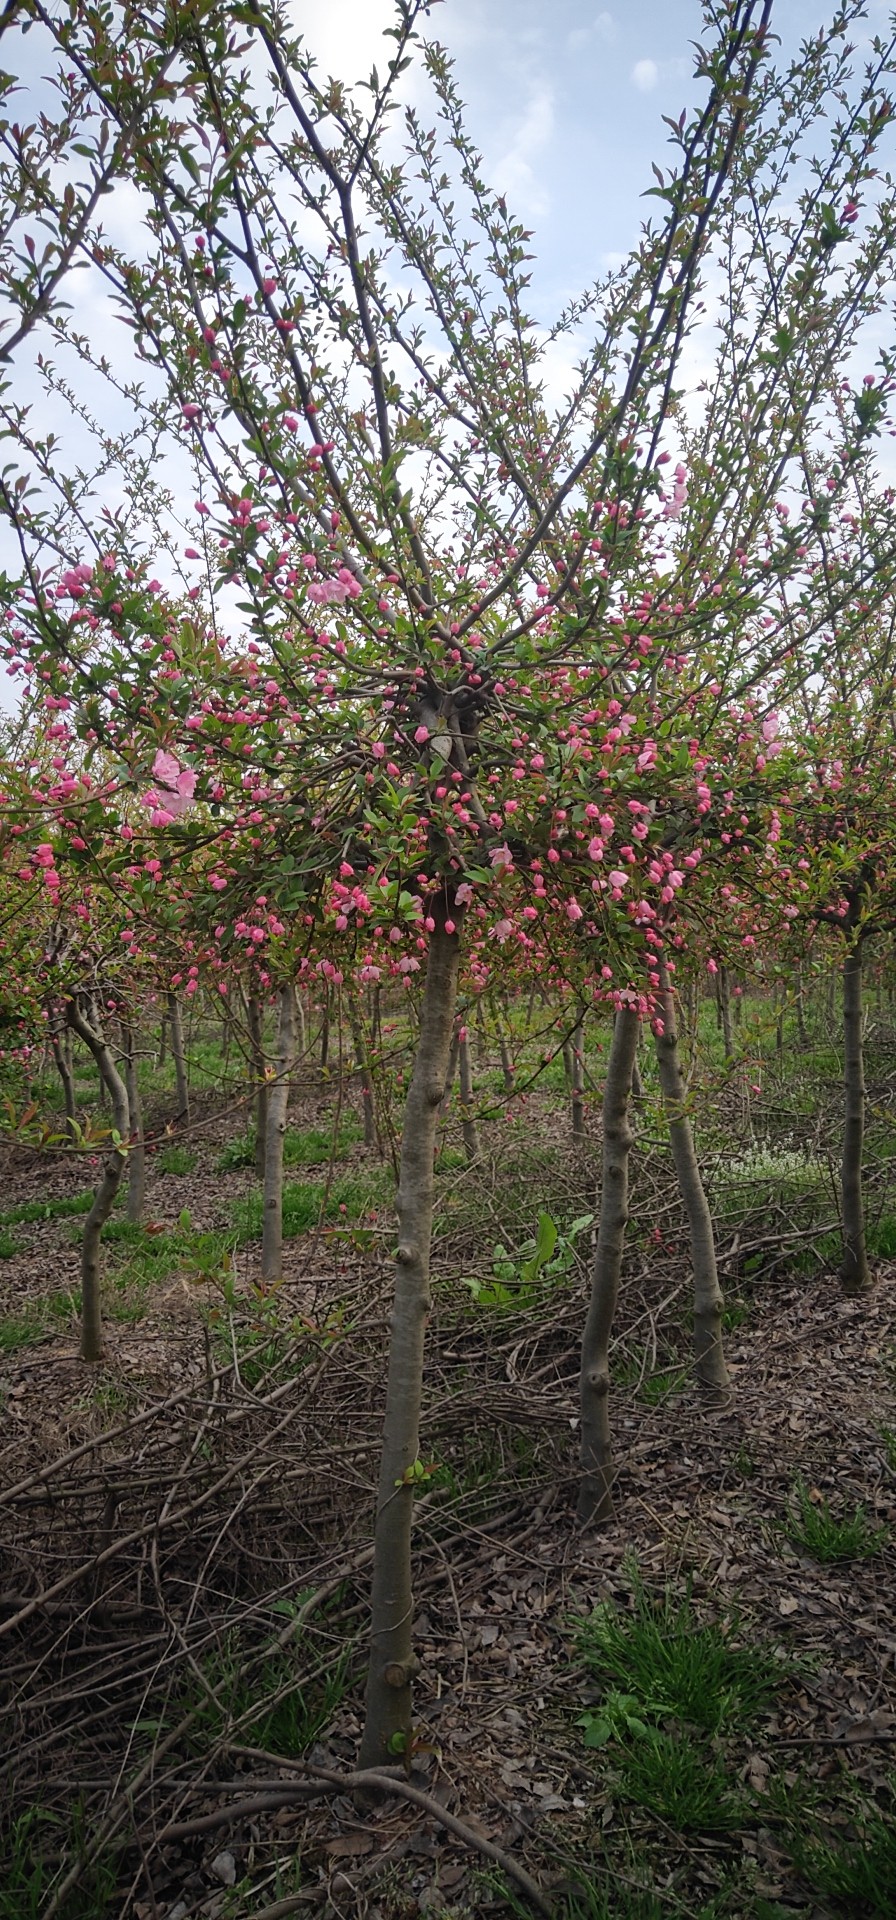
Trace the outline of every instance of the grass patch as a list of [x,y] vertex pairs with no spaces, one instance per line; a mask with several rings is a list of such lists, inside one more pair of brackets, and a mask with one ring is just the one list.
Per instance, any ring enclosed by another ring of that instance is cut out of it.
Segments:
[[[82,1808],[76,1806],[68,1826],[50,1810],[38,1806],[30,1808],[11,1824],[2,1843],[5,1855],[0,1891],[0,1920],[41,1920],[57,1882],[84,1848],[87,1836]],[[108,1852],[92,1862],[59,1908],[59,1920],[106,1920],[111,1911],[118,1879],[117,1858]]]
[[795,1507],[787,1521],[786,1532],[793,1545],[821,1563],[828,1564],[871,1557],[880,1550],[888,1536],[888,1528],[873,1525],[864,1506],[858,1505],[852,1513],[838,1517],[832,1510],[828,1498],[813,1494],[801,1479],[794,1484]]
[[93,1204],[94,1196],[92,1191],[73,1196],[65,1196],[45,1202],[38,1201],[21,1203],[0,1213],[0,1227],[23,1223],[30,1223],[46,1221],[51,1219],[86,1214]]
[[[762,1713],[780,1682],[782,1663],[764,1649],[745,1645],[736,1638],[738,1622],[731,1613],[716,1623],[700,1624],[695,1618],[690,1591],[677,1599],[668,1588],[659,1600],[650,1598],[637,1572],[634,1577],[633,1609],[628,1615],[609,1603],[598,1606],[576,1629],[576,1646],[583,1668],[598,1680],[624,1689],[624,1696],[634,1699],[643,1722],[679,1721],[712,1736],[746,1728]],[[613,1723],[589,1708],[586,1744],[597,1746],[614,1735]]]
[[19,1315],[10,1315],[0,1318],[0,1352],[12,1353],[40,1342],[45,1332],[44,1322],[33,1313],[24,1313]]
[[[335,1138],[330,1127],[313,1127],[305,1130],[287,1129],[284,1141],[284,1166],[289,1167],[325,1167],[333,1160],[344,1159],[350,1147],[362,1139],[362,1130],[352,1116],[343,1121]],[[255,1166],[255,1132],[250,1131],[227,1144],[216,1161],[216,1171],[226,1172]]]
[[20,1251],[19,1243],[7,1229],[0,1229],[0,1259],[11,1259]]
[[[207,1684],[218,1699],[209,1698],[199,1711],[198,1722],[216,1737],[239,1720],[241,1741],[292,1758],[308,1749],[330,1722],[351,1684],[357,1651],[354,1639],[338,1634],[336,1644],[311,1663],[310,1670],[297,1678],[301,1633],[288,1648],[253,1649],[237,1629],[226,1634],[213,1654],[203,1664]],[[299,1613],[305,1594],[294,1599],[275,1602],[271,1610],[277,1618],[278,1631]]]
[[[295,1237],[316,1228],[323,1214],[327,1221],[334,1222],[344,1216],[347,1222],[356,1222],[391,1196],[391,1183],[383,1170],[375,1169],[363,1174],[342,1176],[332,1181],[328,1193],[324,1182],[286,1183],[283,1195],[283,1237]],[[234,1203],[232,1217],[241,1243],[258,1238],[262,1231],[263,1197],[254,1193]]]
[[198,1158],[194,1151],[183,1146],[170,1145],[157,1154],[155,1163],[157,1170],[163,1173],[180,1176],[191,1173],[195,1168]]
[[876,1806],[853,1807],[853,1837],[827,1833],[816,1827],[807,1838],[804,1831],[796,1830],[789,1836],[795,1867],[814,1892],[837,1903],[839,1909],[858,1920],[891,1920],[896,1908],[896,1821],[892,1812],[887,1816]]

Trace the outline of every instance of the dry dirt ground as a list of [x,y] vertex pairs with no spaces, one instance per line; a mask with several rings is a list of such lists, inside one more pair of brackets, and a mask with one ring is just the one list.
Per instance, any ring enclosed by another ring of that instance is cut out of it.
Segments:
[[[860,1913],[820,1899],[794,1869],[780,1797],[812,1792],[836,1809],[846,1775],[871,1797],[887,1796],[896,1746],[896,1330],[896,1269],[885,1268],[869,1301],[846,1300],[826,1275],[757,1286],[727,1338],[734,1388],[729,1406],[708,1409],[683,1371],[654,1404],[644,1390],[653,1355],[683,1345],[687,1266],[676,1246],[633,1262],[620,1316],[621,1379],[612,1396],[618,1449],[617,1520],[590,1538],[575,1525],[576,1364],[587,1279],[574,1271],[549,1301],[516,1314],[474,1312],[458,1285],[464,1260],[448,1237],[440,1246],[420,1457],[439,1466],[416,1510],[418,1723],[411,1779],[431,1804],[382,1795],[365,1803],[328,1781],[314,1800],[293,1738],[312,1765],[344,1775],[355,1765],[362,1693],[366,1581],[388,1311],[387,1237],[291,1240],[285,1281],[273,1304],[253,1293],[254,1247],[239,1254],[231,1293],[176,1272],[154,1290],[137,1322],[111,1322],[102,1366],[79,1361],[75,1326],[59,1318],[38,1343],[0,1354],[0,1616],[3,1728],[0,1793],[17,1820],[28,1807],[59,1818],[65,1870],[91,1888],[91,1849],[113,1864],[105,1893],[67,1907],[51,1877],[34,1913],[161,1920],[301,1912],[364,1917],[508,1913],[508,1880],[479,1843],[489,1843],[536,1879],[557,1912],[576,1872],[616,1891],[583,1913],[658,1916]],[[634,1560],[648,1592],[688,1591],[701,1619],[736,1612],[743,1635],[787,1656],[777,1700],[729,1758],[747,1811],[732,1831],[681,1832],[621,1794],[610,1752],[589,1753],[575,1721],[596,1691],[576,1659],[573,1619],[603,1600],[631,1607]],[[213,1172],[227,1123],[209,1124],[191,1175],[151,1175],[149,1222],[219,1228],[253,1176]],[[77,1284],[73,1219],[16,1228],[24,1250],[0,1269],[3,1315]],[[824,1565],[788,1532],[800,1480],[812,1505],[884,1529],[869,1556]],[[5,1204],[77,1190],[84,1169],[18,1152],[6,1158]],[[288,1697],[297,1687],[310,1719],[289,1721]],[[464,1822],[465,1836],[445,1830],[438,1808]]]

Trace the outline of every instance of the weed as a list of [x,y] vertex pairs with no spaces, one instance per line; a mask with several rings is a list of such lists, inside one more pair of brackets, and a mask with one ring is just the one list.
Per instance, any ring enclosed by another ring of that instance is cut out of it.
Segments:
[[[286,1183],[283,1194],[283,1237],[295,1237],[317,1227],[324,1209],[326,1219],[334,1221],[344,1214],[347,1220],[356,1220],[383,1200],[386,1189],[386,1176],[379,1170],[371,1170],[362,1175],[346,1175],[332,1181],[328,1194],[324,1182]],[[251,1194],[234,1204],[233,1218],[241,1243],[256,1238],[261,1234],[263,1211],[261,1194]]]
[[[289,1167],[325,1167],[333,1160],[344,1159],[349,1147],[362,1138],[361,1130],[353,1117],[343,1120],[335,1139],[331,1128],[310,1128],[303,1131],[288,1128],[284,1140],[284,1166]],[[220,1173],[255,1166],[255,1133],[251,1131],[227,1144],[219,1156],[215,1166]]]
[[19,1244],[9,1230],[0,1230],[0,1259],[11,1259],[20,1251]]
[[896,1429],[886,1426],[882,1426],[878,1430],[883,1445],[887,1466],[891,1472],[896,1473]]
[[[298,1652],[295,1638],[290,1647],[251,1650],[237,1630],[225,1635],[214,1654],[203,1663],[210,1695],[197,1716],[216,1735],[235,1722],[240,1723],[241,1738],[268,1751],[293,1757],[307,1750],[330,1721],[349,1687],[356,1651],[353,1639],[342,1639],[332,1654],[315,1662],[311,1672],[298,1678]],[[272,1612],[289,1620],[299,1614],[304,1596],[273,1603]]]
[[859,1504],[850,1515],[839,1518],[833,1513],[827,1498],[808,1489],[804,1481],[798,1479],[793,1487],[798,1511],[790,1513],[786,1528],[788,1536],[793,1544],[819,1562],[832,1563],[870,1557],[881,1549],[888,1534],[888,1528],[872,1526],[865,1507]]
[[[641,1717],[653,1724],[671,1719],[681,1721],[712,1735],[748,1726],[762,1710],[780,1682],[781,1663],[764,1649],[736,1643],[737,1618],[730,1614],[717,1623],[699,1624],[695,1619],[689,1589],[683,1599],[676,1599],[668,1588],[659,1600],[650,1599],[635,1571],[632,1613],[625,1615],[613,1604],[603,1603],[578,1625],[575,1642],[584,1668],[601,1680],[616,1683],[637,1702]],[[608,1726],[605,1739],[613,1738],[613,1726]],[[591,1718],[598,1724],[602,1715],[594,1713]]]
[[0,1318],[0,1352],[10,1353],[39,1342],[43,1336],[44,1329],[41,1320],[32,1312],[18,1315],[10,1315]]
[[593,1223],[593,1214],[580,1215],[563,1234],[547,1211],[541,1211],[538,1216],[536,1237],[525,1241],[514,1256],[501,1244],[494,1246],[492,1260],[493,1280],[487,1281],[469,1277],[463,1281],[476,1305],[488,1307],[519,1307],[531,1304],[540,1280],[554,1285],[574,1267],[576,1260],[575,1240]]
[[66,1196],[43,1202],[37,1201],[20,1203],[0,1213],[0,1227],[23,1223],[32,1223],[88,1213],[95,1197],[92,1192],[71,1196]]
[[696,1830],[723,1830],[737,1826],[743,1817],[743,1800],[732,1794],[722,1761],[703,1743],[693,1743],[652,1727],[640,1738],[620,1743],[615,1763],[616,1778],[627,1799],[652,1811],[681,1832]]
[[796,1828],[789,1837],[796,1868],[814,1891],[835,1901],[857,1920],[890,1920],[896,1908],[896,1824],[875,1805],[854,1810],[855,1839],[831,1838],[817,1828],[808,1838]]
[[[0,1920],[41,1920],[57,1879],[71,1866],[71,1857],[83,1853],[86,1837],[83,1810],[80,1805],[74,1808],[68,1829],[61,1818],[42,1806],[33,1806],[12,1823],[5,1842],[6,1856],[0,1890]],[[105,1920],[110,1911],[117,1881],[117,1861],[108,1853],[93,1861],[59,1908],[60,1920]]]
[[156,1168],[163,1173],[182,1176],[191,1173],[196,1166],[197,1156],[195,1152],[183,1146],[171,1145],[164,1148],[156,1157]]

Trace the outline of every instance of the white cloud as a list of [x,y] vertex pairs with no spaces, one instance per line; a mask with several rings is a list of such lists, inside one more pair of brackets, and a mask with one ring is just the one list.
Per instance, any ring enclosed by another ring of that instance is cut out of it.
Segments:
[[523,118],[514,129],[509,142],[490,170],[490,176],[497,188],[507,195],[514,210],[527,216],[546,214],[549,203],[547,194],[537,177],[533,163],[549,143],[553,132],[553,96],[550,88],[540,85],[531,94]]
[[595,39],[606,45],[615,43],[617,30],[614,18],[607,10],[598,15],[590,26],[573,29],[567,36],[567,49],[572,52],[580,51]]
[[640,91],[645,93],[651,91],[657,86],[659,78],[659,71],[656,61],[649,59],[642,59],[636,63],[632,70],[630,77],[633,85]]
[[[368,79],[375,65],[381,80],[386,73],[388,62],[396,53],[396,41],[383,38],[385,30],[396,25],[397,11],[395,0],[300,0],[292,0],[296,30],[301,33],[305,48],[316,59],[318,80],[333,77],[348,84]],[[401,90],[406,98],[407,85]]]

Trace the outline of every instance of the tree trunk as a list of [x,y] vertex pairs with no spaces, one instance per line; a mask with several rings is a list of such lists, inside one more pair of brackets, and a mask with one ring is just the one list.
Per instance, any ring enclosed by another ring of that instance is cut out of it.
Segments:
[[256,1175],[263,1180],[265,1173],[266,1145],[268,1112],[268,1083],[266,1077],[266,1061],[264,1049],[264,1020],[263,1007],[257,996],[249,995],[247,1003],[251,1066],[254,1091],[255,1133],[254,1163]]
[[472,1162],[479,1157],[480,1148],[477,1125],[473,1109],[474,1090],[470,1046],[467,1027],[463,1026],[458,1029],[458,1055],[461,1121],[463,1142],[468,1161]]
[[862,1024],[863,944],[859,938],[845,956],[843,971],[844,1068],[845,1117],[841,1174],[841,1198],[843,1245],[842,1280],[848,1291],[856,1293],[868,1290],[873,1283],[866,1248],[863,1189],[863,1154],[865,1111],[864,1057]]
[[572,1133],[574,1141],[581,1141],[585,1137],[584,1114],[584,1022],[581,1012],[571,1037],[571,1115]]
[[176,1080],[177,1118],[189,1121],[189,1096],[185,1053],[180,1008],[175,994],[171,991],[167,996],[168,1015],[172,1056],[174,1063]]
[[696,1376],[701,1385],[719,1394],[729,1391],[730,1383],[723,1351],[722,1327],[723,1297],[718,1277],[712,1216],[699,1169],[690,1120],[686,1111],[686,1089],[679,1051],[675,1001],[665,963],[659,962],[660,989],[657,1004],[664,1031],[655,1037],[660,1084],[664,1098],[671,1146],[680,1192],[688,1219],[692,1254],[694,1298],[694,1356]]
[[163,1013],[160,1020],[159,1041],[157,1060],[157,1065],[160,1070],[165,1065],[166,1055],[167,1022],[165,1014]]
[[440,1109],[440,1118],[444,1119],[447,1115],[450,1105],[452,1092],[457,1069],[460,1042],[459,1037],[459,1022],[453,1028],[451,1040]]
[[322,1014],[322,1022],[320,1034],[320,1065],[322,1071],[328,1067],[330,1034],[330,994],[328,989],[324,998]]
[[146,1162],[142,1114],[132,1028],[128,1023],[122,1022],[122,1040],[125,1064],[125,1082],[128,1100],[130,1129],[130,1147],[128,1156],[127,1220],[132,1223],[140,1222],[144,1213]]
[[397,1198],[398,1236],[383,1445],[376,1516],[371,1613],[371,1650],[367,1684],[365,1720],[359,1763],[364,1768],[392,1762],[409,1744],[412,1711],[411,1680],[417,1665],[412,1648],[413,1611],[411,1548],[414,1467],[418,1458],[420,1410],[426,1322],[430,1309],[429,1273],[434,1191],[434,1147],[451,1043],[460,953],[459,938],[445,932],[443,908],[430,941],[419,1041],[404,1113]]
[[590,1300],[582,1342],[580,1386],[581,1432],[581,1478],[577,1509],[580,1522],[596,1525],[612,1520],[614,1510],[612,1492],[614,1474],[609,1409],[609,1345],[617,1302],[628,1210],[628,1167],[633,1138],[629,1122],[629,1107],[632,1072],[639,1032],[639,1017],[633,1010],[624,1007],[616,1013],[603,1101],[603,1144],[600,1212]]
[[723,1038],[724,1051],[726,1062],[730,1062],[734,1056],[734,1049],[731,1016],[730,985],[727,967],[721,966],[717,978],[718,1000]]
[[295,1062],[296,997],[294,985],[288,984],[281,988],[277,1043],[276,1078],[268,1085],[265,1149],[262,1256],[262,1283],[267,1286],[275,1285],[282,1277],[282,1213],[284,1150],[291,1075]]
[[66,1119],[66,1130],[70,1139],[76,1138],[77,1113],[70,1047],[70,1031],[63,1034],[53,1031],[51,1035],[51,1044],[54,1060],[62,1085]]
[[358,1007],[354,1001],[350,1001],[349,1016],[355,1059],[360,1079],[364,1137],[365,1146],[371,1148],[378,1146],[378,1142],[370,1060]]
[[515,1088],[516,1071],[513,1063],[503,1018],[503,1009],[494,1008],[499,1046],[499,1052],[503,1078],[504,1091],[508,1095],[512,1095]]
[[[89,1362],[99,1362],[103,1349],[100,1304],[100,1250],[102,1230],[113,1208],[127,1156],[114,1142],[105,1161],[92,1206],[85,1220],[81,1251],[81,1291],[82,1297],[81,1358]],[[68,1018],[74,1030],[91,1052],[111,1101],[114,1127],[122,1143],[127,1142],[131,1128],[127,1088],[118,1071],[104,1034],[98,1008],[92,997],[88,996],[80,1003],[73,1001],[68,1005]]]

